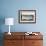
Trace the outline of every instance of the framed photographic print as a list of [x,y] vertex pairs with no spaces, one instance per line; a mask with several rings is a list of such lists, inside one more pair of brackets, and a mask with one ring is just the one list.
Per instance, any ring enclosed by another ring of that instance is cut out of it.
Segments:
[[19,10],[19,23],[36,23],[36,10]]

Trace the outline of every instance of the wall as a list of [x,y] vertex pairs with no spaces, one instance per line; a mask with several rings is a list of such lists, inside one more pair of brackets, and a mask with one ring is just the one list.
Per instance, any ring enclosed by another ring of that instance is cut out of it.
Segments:
[[[34,31],[38,31],[43,32],[43,35],[46,31],[46,7],[45,3],[46,5],[46,0],[0,0],[0,18],[3,19],[1,18],[13,17],[15,19],[15,23],[14,26],[11,26],[11,30],[12,32],[16,31],[14,32],[19,31],[23,32],[27,31],[31,31],[29,32]],[[18,10],[20,10],[21,9],[36,9],[36,24],[20,24],[17,22],[18,16]],[[7,27],[4,23],[2,24],[1,22],[0,27],[0,32],[8,32],[8,25]],[[46,34],[45,33],[45,35],[46,35]],[[45,40],[46,40],[46,39],[45,38]],[[46,42],[45,43],[46,45]]]
[[[18,0],[20,1],[16,0],[1,0],[1,12],[0,16],[5,17],[5,18],[8,17],[13,17],[15,20],[15,25],[11,27],[11,31],[39,31],[43,32],[46,31],[46,25],[45,27],[46,21],[45,22],[46,18],[46,6],[45,8],[46,1],[44,0]],[[36,24],[20,24],[17,22],[16,21],[18,18],[18,10],[20,10],[21,9],[36,9],[36,13],[37,11],[36,15],[37,19],[36,17]],[[1,27],[2,32],[9,31],[7,29],[9,28],[5,25],[2,25],[2,29]],[[45,30],[44,31],[44,29],[45,29]]]

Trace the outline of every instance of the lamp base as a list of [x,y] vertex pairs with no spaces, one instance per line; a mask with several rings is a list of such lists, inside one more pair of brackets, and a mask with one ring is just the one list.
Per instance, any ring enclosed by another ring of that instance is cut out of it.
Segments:
[[12,35],[10,34],[12,33],[8,32],[9,35]]

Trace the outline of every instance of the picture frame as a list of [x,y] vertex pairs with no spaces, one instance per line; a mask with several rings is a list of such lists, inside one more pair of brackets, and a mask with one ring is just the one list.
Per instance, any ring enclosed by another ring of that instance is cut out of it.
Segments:
[[36,23],[36,10],[19,10],[19,21],[17,22],[22,23]]

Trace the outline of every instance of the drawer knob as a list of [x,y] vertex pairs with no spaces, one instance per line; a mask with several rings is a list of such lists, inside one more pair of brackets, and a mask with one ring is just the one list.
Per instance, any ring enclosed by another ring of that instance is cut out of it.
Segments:
[[32,42],[33,45],[35,42]]

